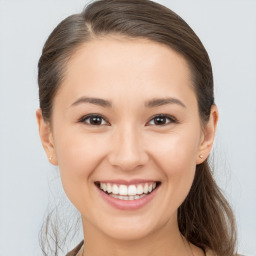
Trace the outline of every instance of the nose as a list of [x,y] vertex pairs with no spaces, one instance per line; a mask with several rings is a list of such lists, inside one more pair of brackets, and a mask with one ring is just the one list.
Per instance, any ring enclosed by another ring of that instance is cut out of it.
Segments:
[[146,164],[149,158],[144,146],[141,134],[134,128],[126,126],[115,131],[113,136],[111,145],[109,145],[111,149],[108,158],[111,165],[118,167],[122,170],[127,171],[132,171]]

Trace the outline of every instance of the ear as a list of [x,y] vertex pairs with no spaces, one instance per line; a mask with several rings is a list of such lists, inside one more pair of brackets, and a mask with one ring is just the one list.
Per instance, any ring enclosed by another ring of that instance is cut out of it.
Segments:
[[205,160],[209,155],[212,148],[215,136],[218,120],[219,116],[217,107],[216,105],[212,105],[211,110],[209,121],[207,123],[204,127],[202,132],[200,144],[198,153],[198,157],[196,163],[196,164],[200,164],[205,161]]
[[53,137],[51,128],[49,122],[45,122],[45,121],[43,118],[41,109],[39,109],[36,111],[36,115],[39,131],[39,133],[41,140],[42,145],[45,151],[47,156],[50,163],[54,165],[58,165],[58,164],[55,152]]

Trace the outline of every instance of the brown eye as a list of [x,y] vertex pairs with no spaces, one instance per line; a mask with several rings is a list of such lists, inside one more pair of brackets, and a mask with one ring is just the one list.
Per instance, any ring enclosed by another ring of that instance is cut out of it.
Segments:
[[153,125],[162,126],[170,123],[174,123],[175,121],[175,119],[169,116],[165,115],[158,115],[156,116],[150,120],[149,125]]
[[106,125],[107,123],[106,121],[102,116],[98,115],[88,115],[80,119],[80,122],[86,123],[86,124],[95,126]]

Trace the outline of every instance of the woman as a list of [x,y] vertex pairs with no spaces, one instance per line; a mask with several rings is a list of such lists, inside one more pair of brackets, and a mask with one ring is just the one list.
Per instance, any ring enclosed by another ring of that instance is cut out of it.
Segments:
[[70,16],[57,26],[46,42],[39,63],[38,81],[39,85],[40,107],[36,114],[42,143],[50,162],[59,167],[63,187],[68,197],[81,214],[85,240],[67,255],[91,256],[102,255],[155,255],[198,256],[207,255],[230,256],[235,254],[236,233],[232,211],[213,179],[207,160],[213,144],[218,118],[218,110],[214,103],[212,70],[208,55],[199,39],[188,25],[178,16],[170,10],[154,2],[143,0],[103,0],[92,3],[80,14]]

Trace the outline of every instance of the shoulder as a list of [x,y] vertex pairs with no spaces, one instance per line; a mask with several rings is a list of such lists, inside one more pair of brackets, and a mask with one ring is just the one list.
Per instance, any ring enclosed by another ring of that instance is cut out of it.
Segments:
[[[205,255],[208,256],[217,256],[217,254],[210,250],[206,250],[205,254],[206,253]],[[237,254],[235,255],[233,256],[244,256],[246,255]]]
[[66,254],[66,256],[76,256],[80,249],[82,248],[84,241],[81,241],[74,249]]
[[[81,241],[73,250],[66,254],[66,256],[76,256],[80,249],[82,248],[84,241]],[[206,250],[205,255],[208,256],[217,256],[214,252],[210,250]],[[244,255],[238,254],[235,256],[242,256]]]
[[217,256],[214,252],[210,250],[206,250],[205,253],[206,256]]

